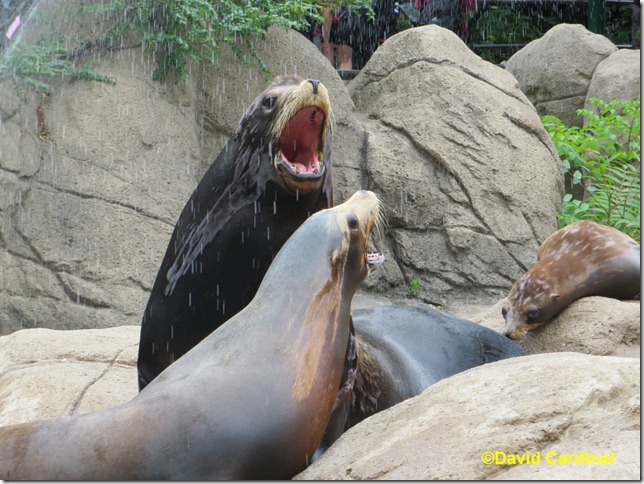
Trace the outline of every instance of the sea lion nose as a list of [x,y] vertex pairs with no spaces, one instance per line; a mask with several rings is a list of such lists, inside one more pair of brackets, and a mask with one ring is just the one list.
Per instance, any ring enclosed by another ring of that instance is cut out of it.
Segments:
[[315,79],[308,79],[307,81],[312,84],[313,88],[313,94],[317,94],[318,92],[318,86],[320,82],[319,80]]

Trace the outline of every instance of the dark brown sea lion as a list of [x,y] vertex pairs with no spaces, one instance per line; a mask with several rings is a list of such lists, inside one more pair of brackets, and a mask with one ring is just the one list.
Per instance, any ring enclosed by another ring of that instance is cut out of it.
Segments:
[[321,451],[333,443],[344,431],[370,416],[416,395],[440,380],[474,367],[508,358],[525,355],[524,351],[515,343],[497,332],[464,319],[433,308],[418,306],[398,305],[356,309],[352,312],[357,342],[357,362],[351,396],[340,403],[344,405],[341,411],[335,411],[324,440]]
[[250,304],[173,364],[128,403],[95,413],[0,428],[0,479],[94,480],[289,479],[306,467],[327,426],[342,375],[349,338],[351,301],[356,289],[376,261],[367,256],[367,242],[379,214],[379,201],[372,192],[358,192],[346,203],[314,215],[297,230],[279,252]]
[[602,296],[620,299],[632,299],[640,293],[640,246],[629,236],[614,228],[591,221],[579,221],[558,230],[549,236],[538,248],[538,262],[514,283],[509,293],[507,302],[502,309],[505,325],[504,334],[513,339],[520,339],[528,332],[546,323],[577,299],[588,296]]
[[330,127],[331,109],[327,89],[317,80],[304,80],[296,76],[283,76],[277,78],[253,103],[244,114],[236,132],[211,166],[186,204],[174,230],[154,284],[142,320],[138,362],[139,388],[143,388],[167,367],[250,302],[274,257],[291,234],[312,214],[333,205],[330,154]]

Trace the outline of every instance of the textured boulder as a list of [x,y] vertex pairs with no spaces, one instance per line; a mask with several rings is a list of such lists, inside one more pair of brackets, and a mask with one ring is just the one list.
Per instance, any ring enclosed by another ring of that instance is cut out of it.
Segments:
[[[438,382],[420,395],[373,416],[347,432],[316,462],[298,475],[298,479],[321,480],[360,479],[404,480],[461,479],[469,480],[494,479],[640,479],[640,359],[582,355],[577,353],[560,353],[515,358],[478,367]],[[613,456],[614,464],[552,464],[547,461],[579,453],[582,459],[591,454]],[[512,454],[532,457],[538,455],[539,463],[519,465],[483,464],[486,452],[498,453],[498,463]]]
[[138,325],[112,328],[63,331],[38,328],[18,331],[0,338],[0,426],[16,423],[85,413],[117,405],[128,401],[138,393],[136,370],[139,329]]
[[600,62],[597,66],[593,74],[587,93],[585,101],[585,107],[589,107],[589,99],[594,97],[608,102],[613,100],[626,101],[634,100],[640,98],[641,71],[640,50],[622,49],[615,52]]
[[366,131],[361,157],[364,161],[368,187],[382,197],[388,215],[389,231],[379,247],[392,261],[376,274],[375,285],[391,294],[404,295],[414,279],[418,282],[417,295],[425,301],[451,307],[456,304],[495,300],[504,293],[519,273],[535,262],[533,249],[557,227],[556,216],[564,191],[558,156],[532,105],[519,88],[515,78],[502,69],[480,59],[452,32],[437,26],[426,26],[405,31],[390,38],[377,51],[349,86],[359,117]]
[[577,110],[583,108],[587,93],[595,70],[599,63],[618,50],[612,42],[603,36],[592,33],[581,24],[560,24],[553,27],[540,38],[531,42],[512,56],[508,61],[506,69],[516,77],[523,91],[534,105],[540,116],[547,114],[558,116],[566,125],[582,125],[583,119],[575,114]]
[[[566,352],[570,351],[595,355],[639,357],[641,351],[640,330],[640,318],[641,314],[640,301],[621,301],[605,297],[593,296],[577,300],[547,324],[528,333],[521,343],[528,354],[535,354],[553,352]],[[489,309],[464,316],[472,320],[498,332],[503,332],[504,322],[501,311],[505,298]]]

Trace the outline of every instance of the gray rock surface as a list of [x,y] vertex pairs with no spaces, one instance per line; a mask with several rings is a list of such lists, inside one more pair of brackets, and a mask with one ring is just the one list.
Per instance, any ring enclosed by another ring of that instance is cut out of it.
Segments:
[[[20,99],[8,81],[0,85],[0,260],[3,270],[0,279],[0,335],[30,327],[89,328],[138,324],[177,217],[198,181],[234,130],[247,105],[264,89],[267,82],[257,65],[241,65],[230,52],[223,52],[220,66],[194,66],[195,74],[182,84],[151,81],[152,64],[143,56],[139,46],[107,53],[99,51],[94,55],[95,70],[116,77],[116,86],[94,82],[59,82],[51,96]],[[321,79],[331,92],[336,122],[334,152],[340,161],[345,157],[343,136],[353,137],[349,117],[353,104],[336,72],[314,46],[298,33],[272,27],[260,53],[273,73],[295,72]],[[342,162],[336,164],[336,179],[342,179]],[[340,201],[349,192],[340,190]]]
[[580,24],[560,24],[553,27],[540,38],[533,41],[517,52],[508,60],[506,69],[517,78],[522,90],[534,105],[540,116],[547,114],[555,115],[562,120],[564,124],[581,126],[584,119],[576,115],[577,110],[583,108],[587,93],[595,70],[599,63],[618,50],[612,42],[603,36],[592,33]]
[[[502,69],[480,59],[451,31],[434,25],[407,30],[391,37],[375,53],[349,87],[366,134],[361,156],[365,161],[368,188],[379,194],[384,202],[389,222],[389,229],[382,250],[392,263],[376,276],[376,288],[401,296],[408,292],[412,280],[418,280],[418,297],[425,301],[449,307],[459,304],[471,304],[500,297],[523,269],[534,263],[534,251],[529,247],[536,246],[557,227],[556,214],[560,206],[563,189],[559,158],[533,107],[519,88],[515,78]],[[392,267],[397,263],[405,284]]]
[[111,328],[62,331],[40,328],[16,331],[10,335],[0,337],[0,426],[16,423],[87,413],[127,402],[138,393],[136,370],[136,364],[140,326],[123,326]]
[[[478,367],[438,382],[420,395],[373,416],[346,432],[321,458],[296,477],[300,479],[322,480],[333,479],[380,480],[485,479],[640,479],[640,363],[639,359],[591,356],[574,353],[561,353],[520,357]],[[546,461],[563,455],[585,453],[614,455],[614,464],[598,465],[553,465]],[[540,463],[532,465],[487,465],[482,462],[484,452],[540,456]]]
[[589,108],[589,99],[594,97],[606,101],[618,100],[628,101],[640,98],[641,78],[641,50],[620,49],[601,61],[597,66],[593,74],[585,99],[585,107]]
[[[432,387],[421,397],[405,402],[358,425],[329,450],[328,454],[300,477],[319,479],[339,478],[427,478],[509,478],[513,479],[560,478],[634,478],[639,471],[639,359],[585,356],[577,353],[549,353],[505,362],[512,366],[486,366],[446,380]],[[0,338],[0,425],[86,413],[124,403],[137,394],[136,359],[140,326],[122,326],[113,328],[58,331],[38,328],[19,331]],[[541,343],[530,346],[538,351],[592,351],[598,354],[639,355],[639,311],[637,302],[621,302],[605,298],[585,298],[574,304],[542,330]],[[507,467],[485,466],[480,463],[481,452],[498,451],[522,453],[542,451],[542,461],[546,453],[615,452],[617,465],[598,467],[566,466],[523,466]],[[362,293],[355,299],[355,306],[371,306],[388,302]],[[490,320],[500,321],[500,308],[491,308],[496,317]],[[547,334],[556,335],[554,342],[544,338]],[[620,314],[629,314],[623,323]]]

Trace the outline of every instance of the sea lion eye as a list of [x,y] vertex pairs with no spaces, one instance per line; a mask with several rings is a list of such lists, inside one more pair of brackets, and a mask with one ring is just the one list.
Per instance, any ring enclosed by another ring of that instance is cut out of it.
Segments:
[[358,218],[353,214],[351,214],[347,216],[347,222],[349,227],[352,231],[356,231],[359,227],[359,223]]
[[527,319],[527,323],[531,323],[535,321],[538,317],[541,311],[537,308],[529,308],[526,314]]
[[277,96],[269,96],[263,99],[262,105],[266,108],[273,108],[276,102],[277,98]]

